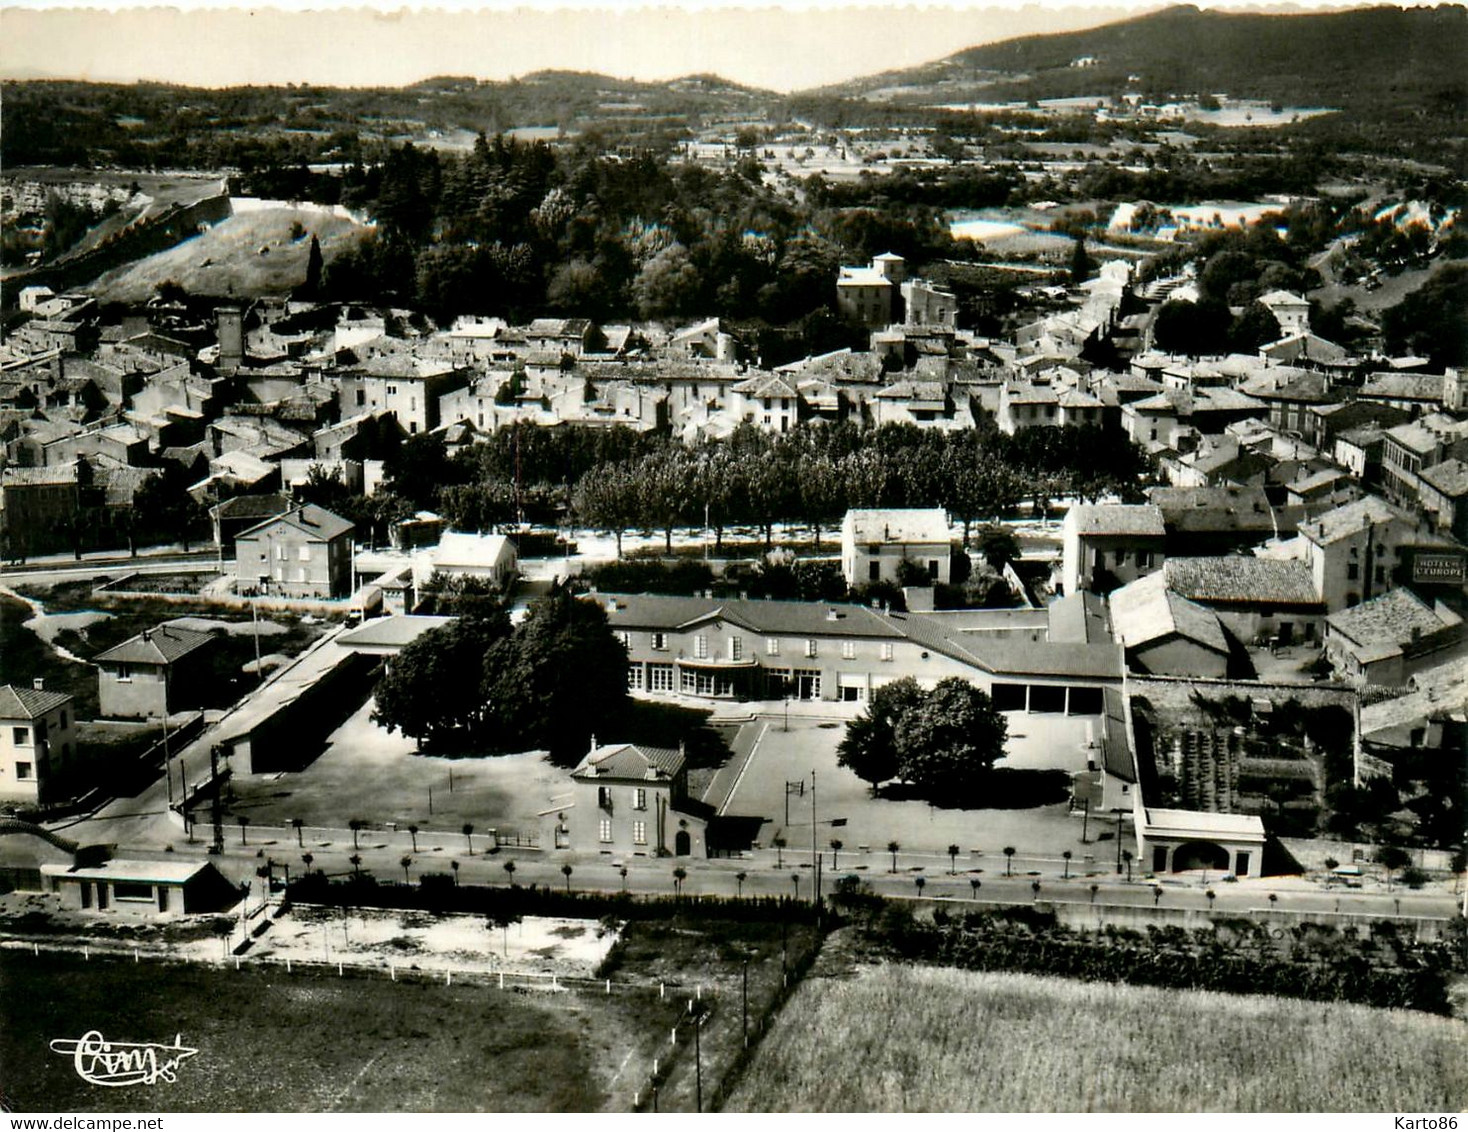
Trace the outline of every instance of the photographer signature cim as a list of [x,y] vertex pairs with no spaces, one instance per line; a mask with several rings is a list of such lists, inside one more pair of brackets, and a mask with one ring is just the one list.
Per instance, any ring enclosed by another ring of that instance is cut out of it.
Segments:
[[113,1042],[105,1039],[99,1031],[91,1030],[78,1039],[54,1039],[48,1044],[51,1051],[72,1057],[75,1070],[81,1079],[93,1085],[115,1087],[176,1082],[178,1066],[185,1060],[197,1054],[199,1050],[182,1045],[181,1035],[176,1035],[174,1044]]

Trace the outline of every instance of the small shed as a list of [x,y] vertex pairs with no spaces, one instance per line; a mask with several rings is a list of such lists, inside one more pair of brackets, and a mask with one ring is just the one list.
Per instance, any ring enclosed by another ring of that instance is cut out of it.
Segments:
[[49,863],[40,866],[45,889],[59,895],[64,908],[150,917],[171,914],[193,914],[218,912],[236,904],[240,893],[210,862],[183,860],[153,861],[116,859],[85,868]]

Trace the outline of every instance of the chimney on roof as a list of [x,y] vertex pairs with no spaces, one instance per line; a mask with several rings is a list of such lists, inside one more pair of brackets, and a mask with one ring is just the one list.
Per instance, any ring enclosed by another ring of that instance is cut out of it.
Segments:
[[593,733],[590,738],[590,752],[594,752],[598,747],[596,735]]
[[40,692],[45,690],[44,681],[44,677],[35,677],[33,680],[33,690]]
[[144,629],[141,634],[142,638],[145,642],[151,642],[153,630],[149,629]]

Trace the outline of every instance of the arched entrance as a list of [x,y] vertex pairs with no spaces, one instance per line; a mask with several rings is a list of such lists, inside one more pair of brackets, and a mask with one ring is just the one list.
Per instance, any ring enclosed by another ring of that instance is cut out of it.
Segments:
[[1224,848],[1216,843],[1204,841],[1188,841],[1176,847],[1172,854],[1172,872],[1179,872],[1203,869],[1227,872],[1230,868],[1230,855]]
[[687,830],[678,830],[675,836],[675,856],[686,856],[691,854],[691,838]]

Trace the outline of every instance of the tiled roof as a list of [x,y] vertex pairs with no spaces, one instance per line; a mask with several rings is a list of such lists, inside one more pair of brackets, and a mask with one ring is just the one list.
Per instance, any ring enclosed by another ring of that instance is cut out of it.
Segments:
[[6,468],[0,475],[0,482],[7,486],[75,485],[78,480],[78,471],[75,464],[38,468],[18,467]]
[[1081,535],[1137,535],[1160,536],[1166,534],[1161,510],[1155,504],[1076,504],[1066,513],[1065,523],[1067,527],[1075,530]]
[[1134,649],[1172,635],[1181,636],[1219,653],[1228,654],[1228,644],[1217,616],[1210,610],[1168,589],[1165,572],[1157,572],[1113,591],[1109,598],[1113,622],[1120,637],[1127,648]]
[[679,630],[705,620],[719,618],[754,632],[814,636],[847,636],[881,638],[896,638],[902,635],[865,606],[788,601],[723,600],[697,597],[616,594],[600,595],[613,629]]
[[1420,474],[1423,481],[1442,494],[1450,498],[1457,498],[1468,494],[1468,463],[1455,458],[1447,460],[1430,468],[1423,470]]
[[680,750],[629,744],[611,744],[598,746],[587,754],[572,772],[573,777],[587,780],[612,779],[643,781],[658,781],[672,778],[683,769],[685,758]]
[[283,513],[291,507],[290,497],[276,494],[248,494],[233,497],[215,506],[211,511],[216,518],[233,519],[269,518]]
[[1414,632],[1422,634],[1436,633],[1447,625],[1458,623],[1456,615],[1449,613],[1447,620],[1405,588],[1395,588],[1382,595],[1331,615],[1326,619],[1331,630],[1358,644],[1402,644],[1412,641]]
[[66,694],[4,684],[0,689],[0,719],[36,719],[70,701],[72,697]]
[[146,630],[93,658],[99,662],[150,664],[172,664],[214,640],[212,634],[192,631],[165,624],[151,630]]
[[271,518],[241,533],[240,538],[246,538],[275,523],[286,524],[308,535],[328,541],[352,531],[354,526],[352,522],[315,505],[307,504]]
[[1318,605],[1322,603],[1315,590],[1311,570],[1300,561],[1236,556],[1169,558],[1163,566],[1168,588],[1190,600],[1206,604],[1253,604]]
[[843,524],[843,531],[850,530],[856,544],[927,544],[946,543],[951,539],[947,514],[941,509],[852,509],[847,511]]
[[1445,381],[1442,376],[1387,371],[1372,373],[1364,382],[1360,391],[1361,397],[1382,397],[1415,400],[1441,400]]
[[1312,522],[1301,524],[1300,534],[1318,545],[1324,546],[1356,533],[1368,526],[1393,520],[1405,520],[1401,512],[1376,496],[1366,496],[1361,499],[1329,511]]

